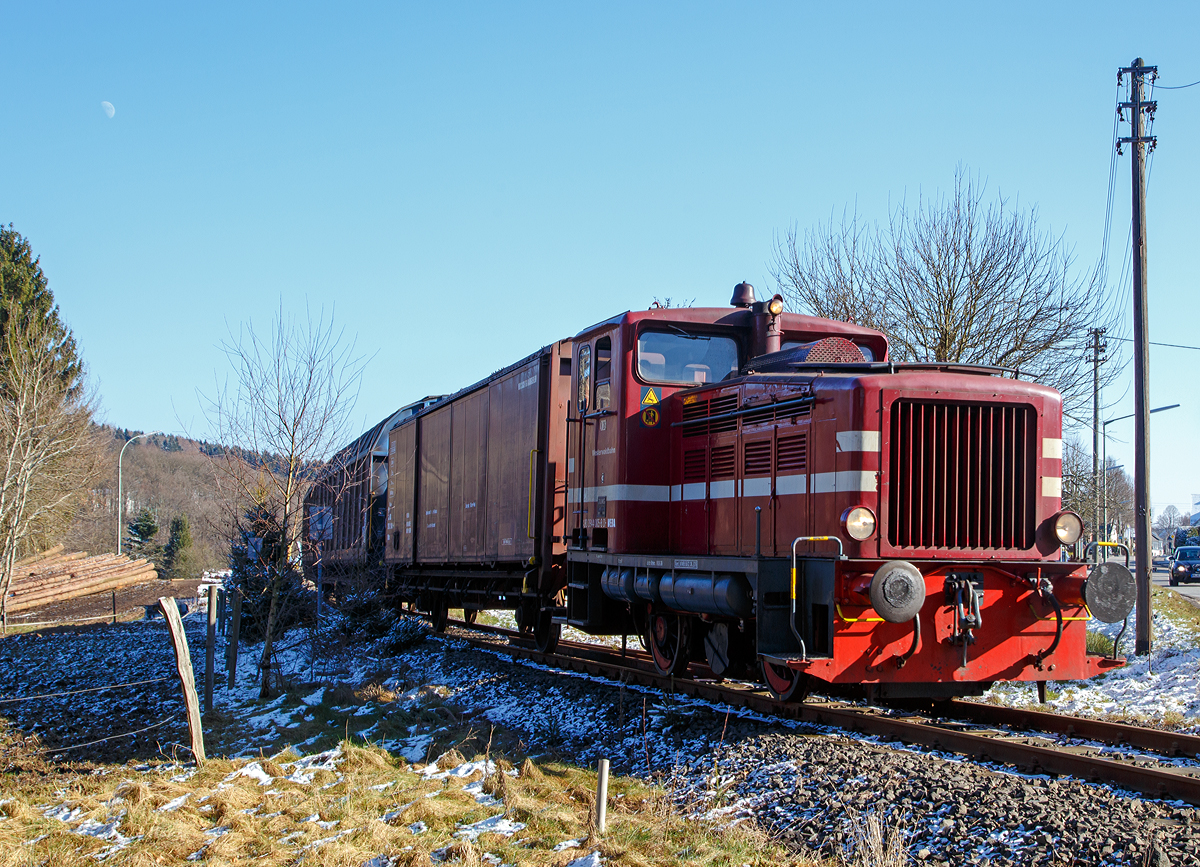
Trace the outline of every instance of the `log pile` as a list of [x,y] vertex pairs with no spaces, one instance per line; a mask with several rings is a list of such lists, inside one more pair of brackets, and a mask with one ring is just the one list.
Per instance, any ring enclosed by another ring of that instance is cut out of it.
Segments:
[[70,599],[114,590],[156,578],[157,573],[153,563],[143,559],[132,559],[124,555],[110,554],[91,556],[81,552],[64,553],[64,546],[59,546],[17,562],[10,585],[7,606],[8,613],[15,613]]

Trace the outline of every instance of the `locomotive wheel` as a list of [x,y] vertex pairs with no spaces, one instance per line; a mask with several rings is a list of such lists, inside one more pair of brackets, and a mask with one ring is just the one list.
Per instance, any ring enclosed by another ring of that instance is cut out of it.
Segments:
[[773,697],[782,702],[802,702],[807,695],[808,687],[808,676],[796,670],[761,659],[760,666],[763,679]]
[[441,634],[445,632],[447,626],[449,609],[444,600],[438,599],[433,605],[430,615],[432,628],[435,633]]
[[535,646],[540,653],[551,653],[555,650],[561,634],[561,625],[552,622],[552,615],[550,609],[539,612],[534,629]]
[[464,621],[469,624],[476,624],[478,617],[478,609],[464,609]]
[[688,666],[691,634],[690,622],[686,617],[672,613],[655,612],[649,617],[648,644],[656,668],[662,675],[679,676],[686,672]]

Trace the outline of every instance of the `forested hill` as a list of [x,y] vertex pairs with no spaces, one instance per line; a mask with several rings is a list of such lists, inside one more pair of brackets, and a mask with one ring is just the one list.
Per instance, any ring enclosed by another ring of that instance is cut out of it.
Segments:
[[189,519],[198,569],[223,569],[227,563],[230,516],[219,495],[212,457],[227,452],[221,445],[170,434],[141,435],[142,431],[103,425],[98,427],[103,472],[82,503],[64,541],[68,548],[94,554],[115,551],[117,534],[117,500],[118,460],[122,447],[126,447],[121,465],[124,501],[121,532],[123,540],[129,536],[128,523],[147,507],[159,528],[153,542],[165,546],[171,520],[183,514]]

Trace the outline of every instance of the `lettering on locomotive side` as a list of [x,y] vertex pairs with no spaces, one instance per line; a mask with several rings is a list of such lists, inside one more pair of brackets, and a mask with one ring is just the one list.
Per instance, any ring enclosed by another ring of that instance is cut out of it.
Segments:
[[698,561],[693,559],[674,559],[674,569],[698,569]]
[[609,447],[609,448],[594,450],[592,452],[593,456],[596,457],[604,455],[615,454],[617,449],[614,447]]

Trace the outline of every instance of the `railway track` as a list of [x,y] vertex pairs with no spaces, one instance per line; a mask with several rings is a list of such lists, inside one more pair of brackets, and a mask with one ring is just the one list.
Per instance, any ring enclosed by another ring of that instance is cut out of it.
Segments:
[[942,717],[822,700],[787,704],[752,686],[703,679],[707,670],[693,664],[695,678],[667,678],[656,671],[648,654],[632,648],[616,650],[593,644],[563,640],[552,654],[539,652],[530,638],[511,629],[452,621],[454,637],[486,649],[562,669],[743,708],[766,715],[821,725],[891,741],[969,756],[977,760],[1012,766],[1023,772],[1071,776],[1089,782],[1111,784],[1155,798],[1174,799],[1200,806],[1200,765],[1187,760],[1200,757],[1200,736],[1049,713],[956,700],[949,703]]

